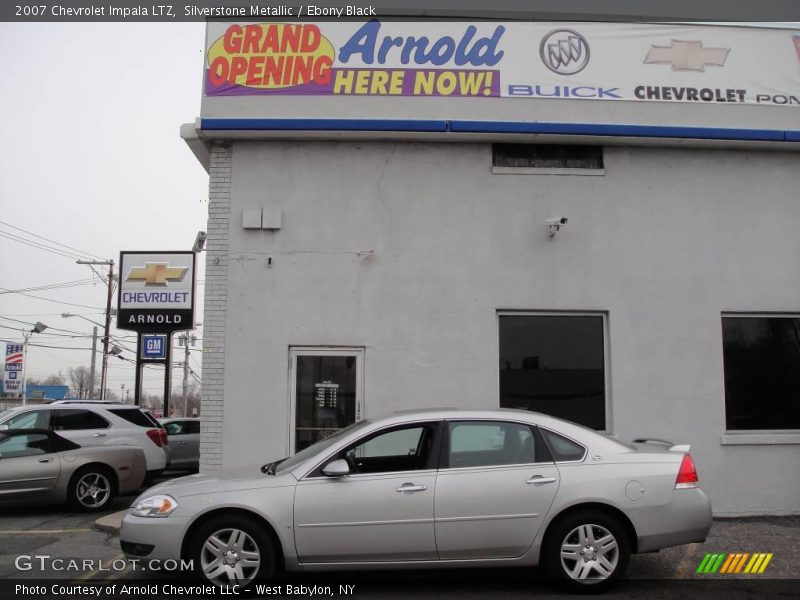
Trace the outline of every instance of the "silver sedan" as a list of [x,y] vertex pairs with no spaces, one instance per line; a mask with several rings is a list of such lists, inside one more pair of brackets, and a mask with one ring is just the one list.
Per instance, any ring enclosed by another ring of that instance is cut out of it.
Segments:
[[25,429],[0,431],[0,504],[27,502],[68,502],[78,509],[90,511],[100,510],[106,507],[117,493],[131,493],[141,487],[146,475],[146,459],[141,447],[97,446],[82,447],[50,430]]
[[286,459],[255,467],[176,479],[151,488],[134,502],[121,527],[121,547],[129,557],[191,559],[198,573],[218,585],[240,585],[274,576],[279,564],[289,571],[404,568],[544,565],[553,576],[578,589],[606,587],[624,574],[631,554],[705,540],[711,525],[711,504],[700,487],[688,446],[674,446],[661,442],[627,444],[581,426],[536,413],[506,410],[474,411],[441,410],[400,414],[384,420],[359,422]]

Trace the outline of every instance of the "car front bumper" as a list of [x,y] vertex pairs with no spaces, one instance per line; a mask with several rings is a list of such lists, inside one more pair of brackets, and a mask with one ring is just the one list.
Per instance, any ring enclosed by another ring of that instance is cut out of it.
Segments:
[[181,558],[181,549],[185,533],[189,525],[189,518],[172,515],[164,518],[142,517],[137,517],[128,512],[123,519],[120,534],[120,541],[123,552],[128,558],[143,559],[156,559],[161,560]]

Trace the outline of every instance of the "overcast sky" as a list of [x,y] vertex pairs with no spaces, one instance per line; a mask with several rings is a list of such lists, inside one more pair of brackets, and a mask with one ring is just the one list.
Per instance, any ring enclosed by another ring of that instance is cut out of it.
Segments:
[[[32,339],[31,343],[79,349],[30,347],[27,372],[36,378],[90,363],[92,324],[80,318],[62,318],[61,312],[77,313],[102,323],[106,288],[95,275],[93,283],[65,288],[29,292],[48,301],[5,291],[68,282],[78,282],[94,277],[89,267],[75,264],[74,257],[64,257],[8,239],[8,234],[54,246],[15,227],[117,263],[120,250],[190,250],[197,231],[206,229],[208,176],[179,136],[179,125],[199,117],[203,60],[204,24],[18,24],[0,23],[0,54],[3,58],[3,82],[0,97],[0,126],[4,146],[0,168],[0,340],[22,341],[21,329],[38,320],[52,328]],[[133,389],[134,365],[110,357],[109,387],[119,393],[121,383]],[[135,349],[135,333],[114,331],[130,349]],[[144,384],[150,393],[163,388],[150,376]],[[204,260],[198,261],[198,292],[202,292]],[[194,352],[190,365],[200,375],[200,352]],[[182,372],[174,371],[174,390],[180,391]],[[133,351],[122,353],[133,360]]]

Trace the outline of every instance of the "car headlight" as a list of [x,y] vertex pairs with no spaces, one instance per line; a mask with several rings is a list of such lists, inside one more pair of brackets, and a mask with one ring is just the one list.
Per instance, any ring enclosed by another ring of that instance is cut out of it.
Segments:
[[178,505],[177,501],[172,497],[168,495],[155,495],[144,498],[131,507],[131,513],[136,516],[143,517],[166,517],[174,511]]

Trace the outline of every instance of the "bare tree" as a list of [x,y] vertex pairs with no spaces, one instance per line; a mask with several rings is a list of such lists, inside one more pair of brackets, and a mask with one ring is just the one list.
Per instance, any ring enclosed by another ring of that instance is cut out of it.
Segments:
[[87,398],[91,387],[91,371],[88,367],[82,366],[68,369],[69,378],[72,385],[72,390],[75,397],[80,398]]
[[52,374],[44,378],[40,378],[28,377],[26,382],[31,385],[66,385],[66,379],[62,372],[59,371],[57,374]]

